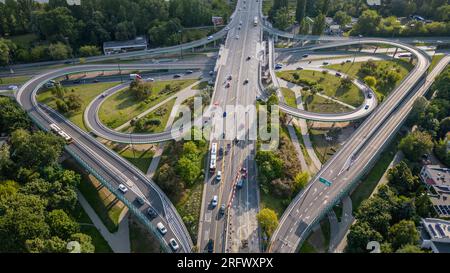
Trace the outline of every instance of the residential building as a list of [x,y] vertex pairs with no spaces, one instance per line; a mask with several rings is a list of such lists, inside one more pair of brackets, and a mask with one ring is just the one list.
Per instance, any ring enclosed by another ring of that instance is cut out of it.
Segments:
[[438,165],[424,165],[421,170],[420,175],[422,182],[426,184],[428,188],[433,187],[437,194],[450,194],[450,169],[442,167]]

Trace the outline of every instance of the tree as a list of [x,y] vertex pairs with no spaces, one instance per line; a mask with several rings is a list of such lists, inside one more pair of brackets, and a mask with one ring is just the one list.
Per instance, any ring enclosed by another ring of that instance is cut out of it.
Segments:
[[335,21],[342,27],[350,23],[351,23],[351,16],[347,15],[348,14],[344,11],[339,11],[335,14],[334,18],[334,22]]
[[352,79],[349,77],[342,77],[340,81],[340,88],[344,90],[349,90],[351,87],[353,83]]
[[393,187],[399,195],[403,195],[407,196],[415,192],[420,183],[418,177],[414,176],[409,168],[405,162],[406,161],[402,161],[396,165],[388,171],[388,176],[389,186]]
[[306,6],[307,0],[297,0],[296,12],[295,15],[296,21],[300,24],[302,23],[305,18],[306,14]]
[[347,245],[346,252],[354,253],[358,253],[367,252],[367,244],[371,241],[375,241],[382,242],[383,238],[380,233],[371,228],[367,222],[362,221],[358,221],[353,225],[351,226],[347,239],[348,244]]
[[48,166],[55,163],[61,154],[64,144],[65,144],[63,139],[52,134],[39,131],[31,134],[21,128],[12,133],[11,137],[12,159],[16,162],[21,162],[24,167],[35,168]]
[[50,212],[47,217],[47,221],[49,226],[51,230],[51,233],[59,237],[64,239],[68,239],[71,235],[79,231],[79,225],[68,216],[63,210],[59,209]]
[[49,45],[48,50],[48,56],[53,60],[62,60],[67,59],[71,56],[72,52],[72,50],[69,46],[59,42],[54,44]]
[[275,230],[278,225],[278,218],[276,212],[268,208],[263,208],[257,215],[257,219],[262,229],[267,235],[269,238]]
[[85,57],[96,56],[101,55],[100,49],[97,46],[93,45],[84,45],[86,46],[81,46],[79,49],[79,54],[81,57]]
[[404,137],[400,142],[399,147],[408,159],[414,161],[418,161],[423,154],[430,153],[433,147],[433,142],[431,137],[429,133],[417,130]]
[[45,219],[45,201],[34,195],[26,195],[18,193],[1,200],[0,207],[2,214],[0,218],[0,252],[24,252],[26,249],[25,241],[30,239],[41,238],[46,238],[50,235],[50,231]]
[[389,238],[392,245],[393,249],[398,249],[404,246],[409,244],[414,245],[419,242],[419,234],[413,221],[407,220],[403,220],[389,228]]
[[13,43],[9,40],[8,40],[1,38],[0,39],[0,66],[2,66],[10,64],[11,60],[11,56],[14,50],[18,49],[17,48],[14,43]]
[[72,234],[70,238],[71,241],[75,241],[79,243],[81,247],[81,253],[94,253],[95,251],[95,247],[92,242],[92,238],[90,236],[83,233],[74,233],[76,234]]
[[303,189],[307,185],[309,180],[309,176],[308,172],[300,172],[295,176],[294,183],[294,192],[298,192]]
[[26,129],[30,127],[30,121],[28,117],[22,109],[13,99],[5,97],[0,97],[0,131],[8,134],[17,129],[21,128]]
[[49,239],[35,238],[34,239],[26,240],[25,245],[27,252],[34,253],[62,253],[67,252],[66,246],[67,244],[65,241],[60,238],[56,236],[54,236]]
[[325,15],[321,13],[316,17],[315,16],[314,22],[312,28],[312,34],[315,35],[321,35],[325,29],[326,24],[325,21]]
[[362,221],[367,223],[370,227],[378,232],[383,235],[387,234],[390,224],[392,217],[390,213],[392,209],[392,205],[389,201],[382,198],[378,196],[373,197],[362,202],[355,216],[358,221]]
[[182,156],[178,161],[176,170],[178,175],[189,185],[193,185],[193,184],[199,176],[201,174],[201,170],[199,164],[186,156]]
[[83,102],[79,95],[75,94],[70,94],[66,97],[65,102],[69,111],[76,112],[80,110],[83,103]]
[[357,34],[370,35],[375,33],[378,31],[378,27],[381,21],[381,16],[374,10],[369,9],[364,11],[353,28],[352,34]]
[[426,253],[421,248],[416,245],[407,244],[407,245],[402,246],[401,248],[397,249],[396,253]]
[[288,8],[287,7],[283,7],[276,11],[274,18],[274,26],[279,29],[284,30],[288,27],[293,24],[294,19],[291,15]]
[[373,89],[374,89],[377,83],[377,81],[375,77],[371,76],[366,76],[364,79],[364,81],[367,85]]

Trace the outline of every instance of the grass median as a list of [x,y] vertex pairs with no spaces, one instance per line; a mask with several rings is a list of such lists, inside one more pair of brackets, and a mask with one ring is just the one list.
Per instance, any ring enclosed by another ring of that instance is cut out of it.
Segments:
[[[149,94],[147,100],[139,100],[127,88],[107,98],[101,106],[99,112],[99,118],[105,125],[111,128],[116,128],[120,126],[150,108],[162,101],[194,83],[198,80],[194,79],[190,79],[188,80],[174,80],[157,82],[153,83]],[[164,92],[162,91],[170,87],[171,92]]]

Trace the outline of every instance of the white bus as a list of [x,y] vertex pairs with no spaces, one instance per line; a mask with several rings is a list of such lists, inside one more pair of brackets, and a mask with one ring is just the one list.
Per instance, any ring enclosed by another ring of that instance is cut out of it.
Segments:
[[210,167],[210,171],[211,173],[215,172],[216,166],[217,149],[217,143],[212,143],[211,148],[211,154]]

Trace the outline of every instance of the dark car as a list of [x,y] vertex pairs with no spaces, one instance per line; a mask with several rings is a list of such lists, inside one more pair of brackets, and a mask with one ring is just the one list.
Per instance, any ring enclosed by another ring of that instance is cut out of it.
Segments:
[[368,93],[368,98],[371,99],[372,97],[372,93]]
[[223,147],[220,147],[219,151],[219,155],[222,156],[224,151]]
[[230,83],[229,82],[224,86],[227,88],[231,87],[230,86]]
[[139,195],[136,199],[136,203],[140,206],[144,205],[145,203],[144,199],[141,197]]
[[227,117],[225,116],[227,115],[225,111],[223,114],[223,117]]
[[222,215],[226,214],[225,213],[226,205],[224,204],[222,204],[219,210],[219,214]]
[[248,55],[247,60],[250,60],[251,58],[251,56],[249,56]]
[[176,74],[172,77],[176,78],[180,78],[182,76],[180,74]]
[[214,249],[214,241],[213,239],[209,239],[207,246],[207,249],[208,253],[212,253]]
[[305,54],[301,56],[303,57],[301,58],[306,58],[310,55],[307,54]]
[[157,213],[151,208],[148,208],[147,211],[147,213],[152,219],[157,217]]
[[244,80],[244,85],[249,83],[249,80],[247,79]]

